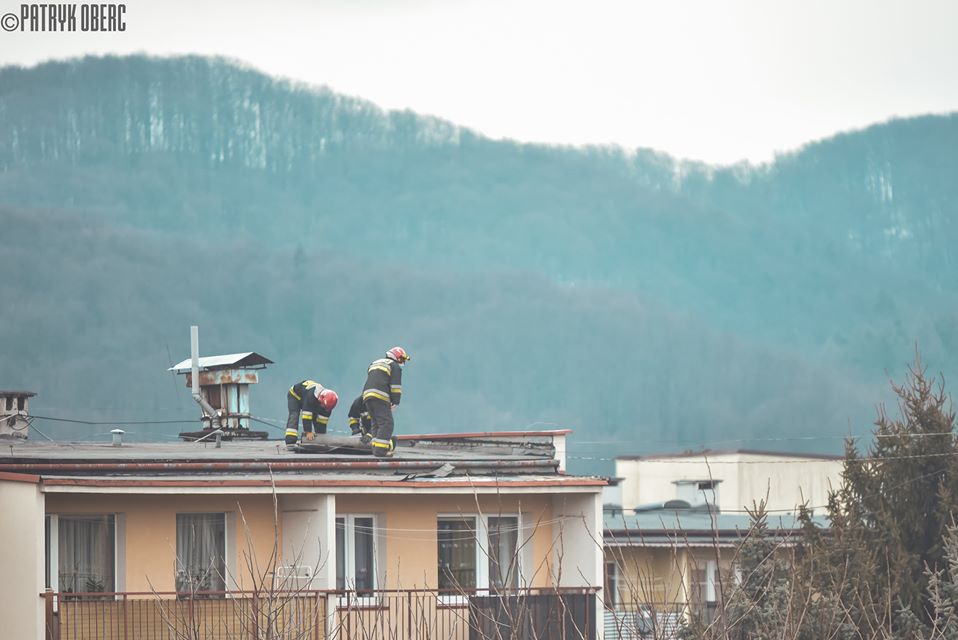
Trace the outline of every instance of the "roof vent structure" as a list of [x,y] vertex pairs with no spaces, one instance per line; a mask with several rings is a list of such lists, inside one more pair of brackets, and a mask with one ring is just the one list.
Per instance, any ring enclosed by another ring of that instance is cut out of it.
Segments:
[[27,439],[30,420],[29,418],[29,400],[36,393],[24,391],[0,390],[0,437],[5,438]]
[[216,428],[222,429],[222,435],[225,440],[236,438],[268,439],[268,432],[251,430],[250,397],[250,386],[259,382],[257,371],[274,362],[256,352],[243,352],[216,356],[196,357],[197,370],[196,380],[193,379],[193,358],[187,359],[168,369],[185,377],[187,388],[194,388],[194,397],[203,409],[203,432],[181,432],[180,437],[189,440],[195,440],[206,435]]

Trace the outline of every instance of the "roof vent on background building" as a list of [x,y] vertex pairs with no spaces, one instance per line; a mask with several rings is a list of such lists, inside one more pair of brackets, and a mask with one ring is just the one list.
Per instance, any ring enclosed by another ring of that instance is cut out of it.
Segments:
[[633,508],[633,513],[643,513],[665,511],[670,511],[694,513],[718,513],[720,509],[710,504],[701,503],[699,504],[690,504],[687,500],[673,499],[667,501],[637,506]]
[[686,502],[692,507],[716,507],[719,503],[719,486],[722,480],[716,479],[693,479],[689,480],[677,480],[672,482],[676,487],[676,492],[675,499]]
[[24,391],[0,390],[0,437],[26,439],[28,435],[30,421],[29,414],[29,399],[37,394],[32,392]]

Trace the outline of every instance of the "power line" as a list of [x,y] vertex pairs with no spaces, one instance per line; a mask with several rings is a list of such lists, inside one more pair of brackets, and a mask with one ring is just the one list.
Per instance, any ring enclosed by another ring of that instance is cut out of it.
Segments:
[[[859,439],[867,437],[888,438],[915,437],[913,438],[930,437],[955,436],[954,432],[943,432],[908,434],[874,434],[870,436],[803,436],[776,438],[762,438],[716,441],[701,443],[702,446],[711,444],[755,442],[760,441],[779,441],[829,439],[838,438]],[[99,426],[117,424],[153,425],[158,424],[192,424],[197,420],[137,420],[117,419],[106,421],[96,421],[62,418],[30,414],[28,418],[41,420]],[[285,428],[277,424],[279,420],[254,416],[250,416],[250,420],[278,429]],[[593,456],[566,456],[572,459],[613,461],[617,458],[612,458]],[[609,444],[621,445],[621,441],[613,441],[595,441],[573,442],[574,445]],[[717,463],[763,463],[767,461],[713,461]],[[696,452],[692,451],[687,455],[694,456],[700,455],[704,457],[708,455],[708,451]],[[928,457],[942,455],[954,455],[951,453],[917,455],[914,457]],[[782,463],[809,462],[808,460],[783,460]],[[680,463],[697,461],[673,460]],[[654,453],[648,459],[655,459]],[[886,457],[873,459],[893,459]],[[864,461],[869,458],[859,458]]]
[[107,421],[93,421],[74,419],[58,418],[31,414],[28,416],[32,419],[89,425],[97,425],[101,426],[105,425],[122,424],[138,424],[142,425],[163,424],[193,424],[196,420],[156,420],[152,421],[134,420],[126,420],[118,419]]

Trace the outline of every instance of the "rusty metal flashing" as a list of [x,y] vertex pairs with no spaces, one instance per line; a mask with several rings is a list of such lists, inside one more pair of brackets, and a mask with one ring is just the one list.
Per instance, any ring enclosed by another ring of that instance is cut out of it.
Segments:
[[98,478],[42,477],[42,484],[48,486],[127,487],[185,488],[216,487],[307,487],[418,488],[438,489],[451,488],[507,488],[530,487],[600,487],[606,484],[603,479],[559,477],[532,479],[496,479],[451,480],[444,478],[432,480],[400,480],[313,478],[309,479],[293,478],[218,478],[196,479],[120,478]]
[[39,475],[32,474],[5,472],[7,471],[0,471],[0,481],[17,482],[35,484],[39,484],[41,479]]

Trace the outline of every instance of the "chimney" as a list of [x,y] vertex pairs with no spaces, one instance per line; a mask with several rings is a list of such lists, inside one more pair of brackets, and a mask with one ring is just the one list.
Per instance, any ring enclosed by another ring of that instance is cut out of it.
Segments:
[[[243,352],[232,354],[199,357],[198,353],[168,369],[185,377],[186,386],[192,389],[197,402],[203,407],[203,419],[204,432],[185,432],[180,434],[184,439],[195,440],[220,427],[223,439],[245,438],[266,439],[269,435],[265,432],[251,430],[250,387],[258,383],[258,371],[274,362],[254,352]],[[215,413],[218,423],[211,419],[210,413]],[[197,341],[194,330],[193,345]]]
[[29,423],[29,398],[34,397],[36,393],[25,391],[6,391],[0,390],[0,438],[27,439]]

